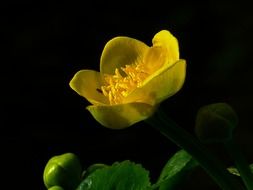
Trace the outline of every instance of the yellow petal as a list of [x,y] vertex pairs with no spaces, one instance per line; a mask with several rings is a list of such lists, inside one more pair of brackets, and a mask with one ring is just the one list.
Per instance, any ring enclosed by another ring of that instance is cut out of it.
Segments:
[[140,121],[145,119],[150,116],[151,116],[155,109],[155,107],[144,103],[138,103],[134,102],[136,103],[122,104],[115,105],[109,106],[88,106],[87,108],[96,120],[102,125],[108,128],[115,129],[122,129],[130,126]]
[[185,79],[186,73],[186,64],[185,60],[181,59],[173,65],[169,67],[164,67],[159,70],[144,81],[143,86],[142,86],[131,93],[124,101],[125,103],[130,102],[142,102],[147,103],[151,105],[155,105],[158,104],[169,97],[173,95],[181,89],[183,85]]
[[116,68],[120,68],[126,65],[129,65],[142,60],[145,53],[148,49],[149,47],[144,43],[135,39],[127,37],[116,37],[109,41],[105,46],[101,56],[100,65],[100,72],[104,74],[104,73],[109,74],[115,74],[115,70]]
[[102,94],[101,87],[103,84],[103,78],[100,73],[92,70],[82,70],[78,72],[77,72],[74,76],[70,82],[70,87],[80,95],[87,99],[90,103],[95,104],[108,104],[108,99]]
[[157,46],[156,46],[149,48],[144,57],[145,71],[150,74],[152,74],[161,68],[165,66],[166,63],[167,65],[166,67],[170,66],[168,64],[168,56],[169,58],[167,51],[163,50],[165,49]]
[[164,48],[167,50],[168,58],[169,58],[168,62],[171,64],[175,63],[178,59],[179,61],[179,48],[177,39],[168,31],[166,30],[162,30],[156,34],[152,40],[153,46],[156,47],[156,46]]

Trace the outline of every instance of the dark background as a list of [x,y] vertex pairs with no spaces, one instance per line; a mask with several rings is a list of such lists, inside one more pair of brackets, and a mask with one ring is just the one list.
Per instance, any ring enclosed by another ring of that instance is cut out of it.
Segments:
[[[253,19],[252,6],[245,1],[224,1],[214,0],[203,3],[190,1],[142,2],[119,1],[115,3],[94,1],[89,3],[84,1],[56,3],[52,1],[40,3],[29,2],[9,3],[1,6],[2,40],[1,82],[1,162],[4,179],[2,183],[6,183],[11,189],[18,187],[28,189],[44,189],[42,177],[44,167],[48,159],[55,155],[68,152],[72,152],[78,155],[84,168],[91,164],[99,162],[110,164],[114,162],[128,159],[141,164],[147,169],[151,171],[151,178],[154,182],[167,159],[175,152],[180,149],[148,125],[142,122],[124,130],[116,131],[103,128],[91,116],[85,108],[89,103],[70,89],[68,83],[77,71],[83,69],[99,70],[99,61],[102,50],[106,42],[115,36],[122,35],[136,38],[150,45],[154,34],[163,29],[169,30],[179,39],[181,58],[187,59],[187,75],[185,85],[179,93],[162,103],[162,107],[167,111],[168,115],[187,130],[193,134],[195,116],[199,107],[206,104],[225,101],[235,108],[241,122],[235,132],[236,141],[251,163],[253,160],[253,131],[251,122],[253,102],[252,97],[253,83],[252,49]],[[201,170],[195,172],[187,189],[218,189],[208,176]],[[225,160],[227,164],[231,164],[220,145],[214,145],[209,147]]]

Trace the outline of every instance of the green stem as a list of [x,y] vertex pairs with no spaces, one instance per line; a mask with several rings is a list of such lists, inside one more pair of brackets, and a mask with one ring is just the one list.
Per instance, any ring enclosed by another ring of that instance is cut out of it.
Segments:
[[199,141],[186,131],[182,128],[178,126],[175,122],[170,119],[163,113],[159,110],[158,112],[153,115],[153,116],[146,120],[148,124],[160,131],[166,137],[189,153],[201,166],[213,179],[223,190],[241,190],[243,189],[230,175],[227,171],[224,165],[222,165],[220,161],[206,150],[206,149]]
[[224,143],[226,148],[228,151],[230,155],[234,160],[236,166],[244,183],[248,190],[253,190],[253,174],[252,174],[248,164],[245,158],[242,154],[240,150],[238,148],[236,144],[233,139],[232,139]]

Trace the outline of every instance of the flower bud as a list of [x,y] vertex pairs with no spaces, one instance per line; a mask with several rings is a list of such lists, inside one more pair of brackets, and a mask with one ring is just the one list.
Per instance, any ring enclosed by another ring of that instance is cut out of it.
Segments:
[[231,139],[233,130],[237,124],[238,122],[238,118],[235,112],[231,106],[225,103],[214,103],[216,104],[211,104],[200,108],[197,114],[195,126],[195,132],[198,138],[203,142],[211,143],[214,142],[224,142],[230,139]]
[[[77,156],[71,153],[66,153],[64,154],[52,157],[48,162],[44,170],[44,172],[43,177],[45,186],[49,189],[50,188],[61,188],[65,190],[72,190],[76,188],[79,184],[81,180],[81,174],[82,170],[81,169],[81,165]],[[61,186],[59,187],[53,187],[55,186]]]
[[53,186],[48,189],[49,190],[64,190],[62,187],[58,186]]

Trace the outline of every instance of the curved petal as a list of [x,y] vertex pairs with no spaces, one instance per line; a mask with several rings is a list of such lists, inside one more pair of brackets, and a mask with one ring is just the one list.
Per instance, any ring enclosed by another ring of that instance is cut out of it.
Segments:
[[145,70],[148,74],[153,75],[153,73],[155,73],[159,70],[164,67],[169,67],[171,64],[168,63],[168,60],[169,56],[167,52],[164,48],[157,46],[156,46],[149,48],[149,49],[146,53],[144,57]]
[[115,129],[122,129],[130,126],[138,122],[147,118],[152,115],[155,110],[155,107],[144,103],[138,103],[134,102],[136,103],[122,104],[107,106],[88,106],[87,109],[100,124],[108,128]]
[[186,61],[182,59],[181,59],[172,66],[168,67],[164,67],[149,77],[145,82],[142,87],[138,88],[134,91],[125,99],[124,98],[124,103],[131,102],[142,102],[147,103],[151,105],[155,105],[158,104],[169,97],[173,95],[181,89],[183,85],[185,79],[186,73]]
[[77,72],[72,79],[69,84],[71,88],[75,91],[80,95],[87,99],[90,103],[95,104],[107,104],[109,103],[107,98],[102,94],[101,89],[100,89],[103,84],[103,78],[100,73],[92,70],[82,70],[78,72]]
[[105,46],[102,53],[100,63],[100,72],[103,74],[111,74],[111,75],[115,74],[115,70],[116,68],[120,68],[126,65],[129,65],[142,60],[145,53],[148,49],[149,47],[144,43],[138,40],[132,38],[126,37],[116,37],[109,41]]
[[152,42],[154,47],[157,46],[165,48],[167,52],[169,60],[167,61],[171,64],[172,64],[179,60],[179,48],[177,39],[168,31],[167,30],[163,30],[159,32],[153,37]]

